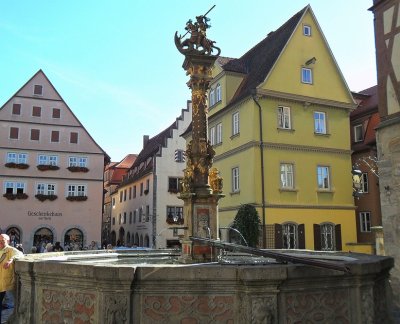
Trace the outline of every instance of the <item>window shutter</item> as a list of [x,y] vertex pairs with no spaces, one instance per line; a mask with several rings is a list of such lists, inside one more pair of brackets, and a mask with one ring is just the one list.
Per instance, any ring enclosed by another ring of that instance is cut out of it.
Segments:
[[275,230],[275,248],[277,249],[281,249],[283,245],[282,230],[282,225],[280,224],[274,224]]
[[277,121],[278,127],[282,127],[283,125],[283,119],[282,108],[280,107],[278,107],[277,112]]
[[52,117],[53,118],[60,118],[60,109],[58,108],[53,108]]
[[20,115],[21,111],[21,104],[13,104],[12,113],[14,115]]
[[321,242],[321,232],[320,225],[318,224],[313,224],[314,234],[314,250],[319,251],[322,249]]
[[51,142],[59,142],[59,131],[52,131],[51,134]]
[[40,130],[38,129],[31,129],[31,138],[29,139],[34,140],[38,141],[40,136]]
[[41,107],[37,106],[33,106],[32,112],[32,116],[37,117],[41,117]]
[[74,132],[71,132],[70,135],[70,143],[72,143],[77,144],[78,142],[78,133]]
[[34,85],[34,95],[42,95],[43,93],[43,86],[41,85]]
[[10,138],[13,139],[18,139],[19,137],[19,128],[15,127],[11,127],[10,130]]
[[337,251],[341,251],[342,250],[342,246],[341,231],[341,225],[339,224],[337,225],[335,225],[335,239],[336,249]]
[[300,224],[299,226],[298,224],[298,241],[299,243],[298,248],[301,249],[305,249],[305,226],[304,224]]

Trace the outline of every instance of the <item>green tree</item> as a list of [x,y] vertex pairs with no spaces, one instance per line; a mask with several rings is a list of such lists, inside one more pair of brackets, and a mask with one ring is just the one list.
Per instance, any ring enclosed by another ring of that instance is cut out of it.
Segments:
[[257,211],[253,205],[245,204],[240,207],[234,220],[233,227],[239,231],[243,236],[247,242],[250,247],[256,247],[258,243],[260,233],[259,231],[261,222]]

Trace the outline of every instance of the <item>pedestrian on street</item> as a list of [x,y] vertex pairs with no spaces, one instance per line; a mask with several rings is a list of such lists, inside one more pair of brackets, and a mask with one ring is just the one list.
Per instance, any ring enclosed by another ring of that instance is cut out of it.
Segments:
[[[23,257],[23,253],[13,247],[9,245],[10,237],[6,234],[0,234],[0,305],[2,305],[5,296],[7,291],[13,292],[15,288],[14,260],[19,257]],[[0,312],[0,324],[1,322],[1,310]]]

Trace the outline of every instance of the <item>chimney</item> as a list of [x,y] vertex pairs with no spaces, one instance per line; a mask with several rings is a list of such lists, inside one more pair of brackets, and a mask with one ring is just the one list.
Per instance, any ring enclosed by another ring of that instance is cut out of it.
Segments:
[[149,140],[149,135],[143,135],[143,148],[146,146]]

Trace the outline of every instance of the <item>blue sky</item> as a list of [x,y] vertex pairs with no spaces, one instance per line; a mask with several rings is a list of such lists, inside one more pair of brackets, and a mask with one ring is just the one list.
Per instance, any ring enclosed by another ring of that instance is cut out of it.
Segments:
[[184,1],[172,0],[130,0],[108,1],[101,0],[37,1],[0,1],[0,37],[1,41],[0,80],[0,107],[41,68],[74,113],[96,141],[111,157],[113,161],[119,161],[127,154],[141,152],[143,135],[154,136],[171,124],[184,108],[191,95],[186,83],[188,79],[182,67],[183,57],[176,49],[173,41],[174,33],[183,34],[186,21],[204,13],[216,3],[209,15],[212,27],[207,34],[222,49],[221,56],[239,57],[304,7],[310,4],[350,89],[355,92],[376,85],[376,70],[373,23],[373,14],[367,9],[372,6],[372,0],[308,0],[245,0]]

